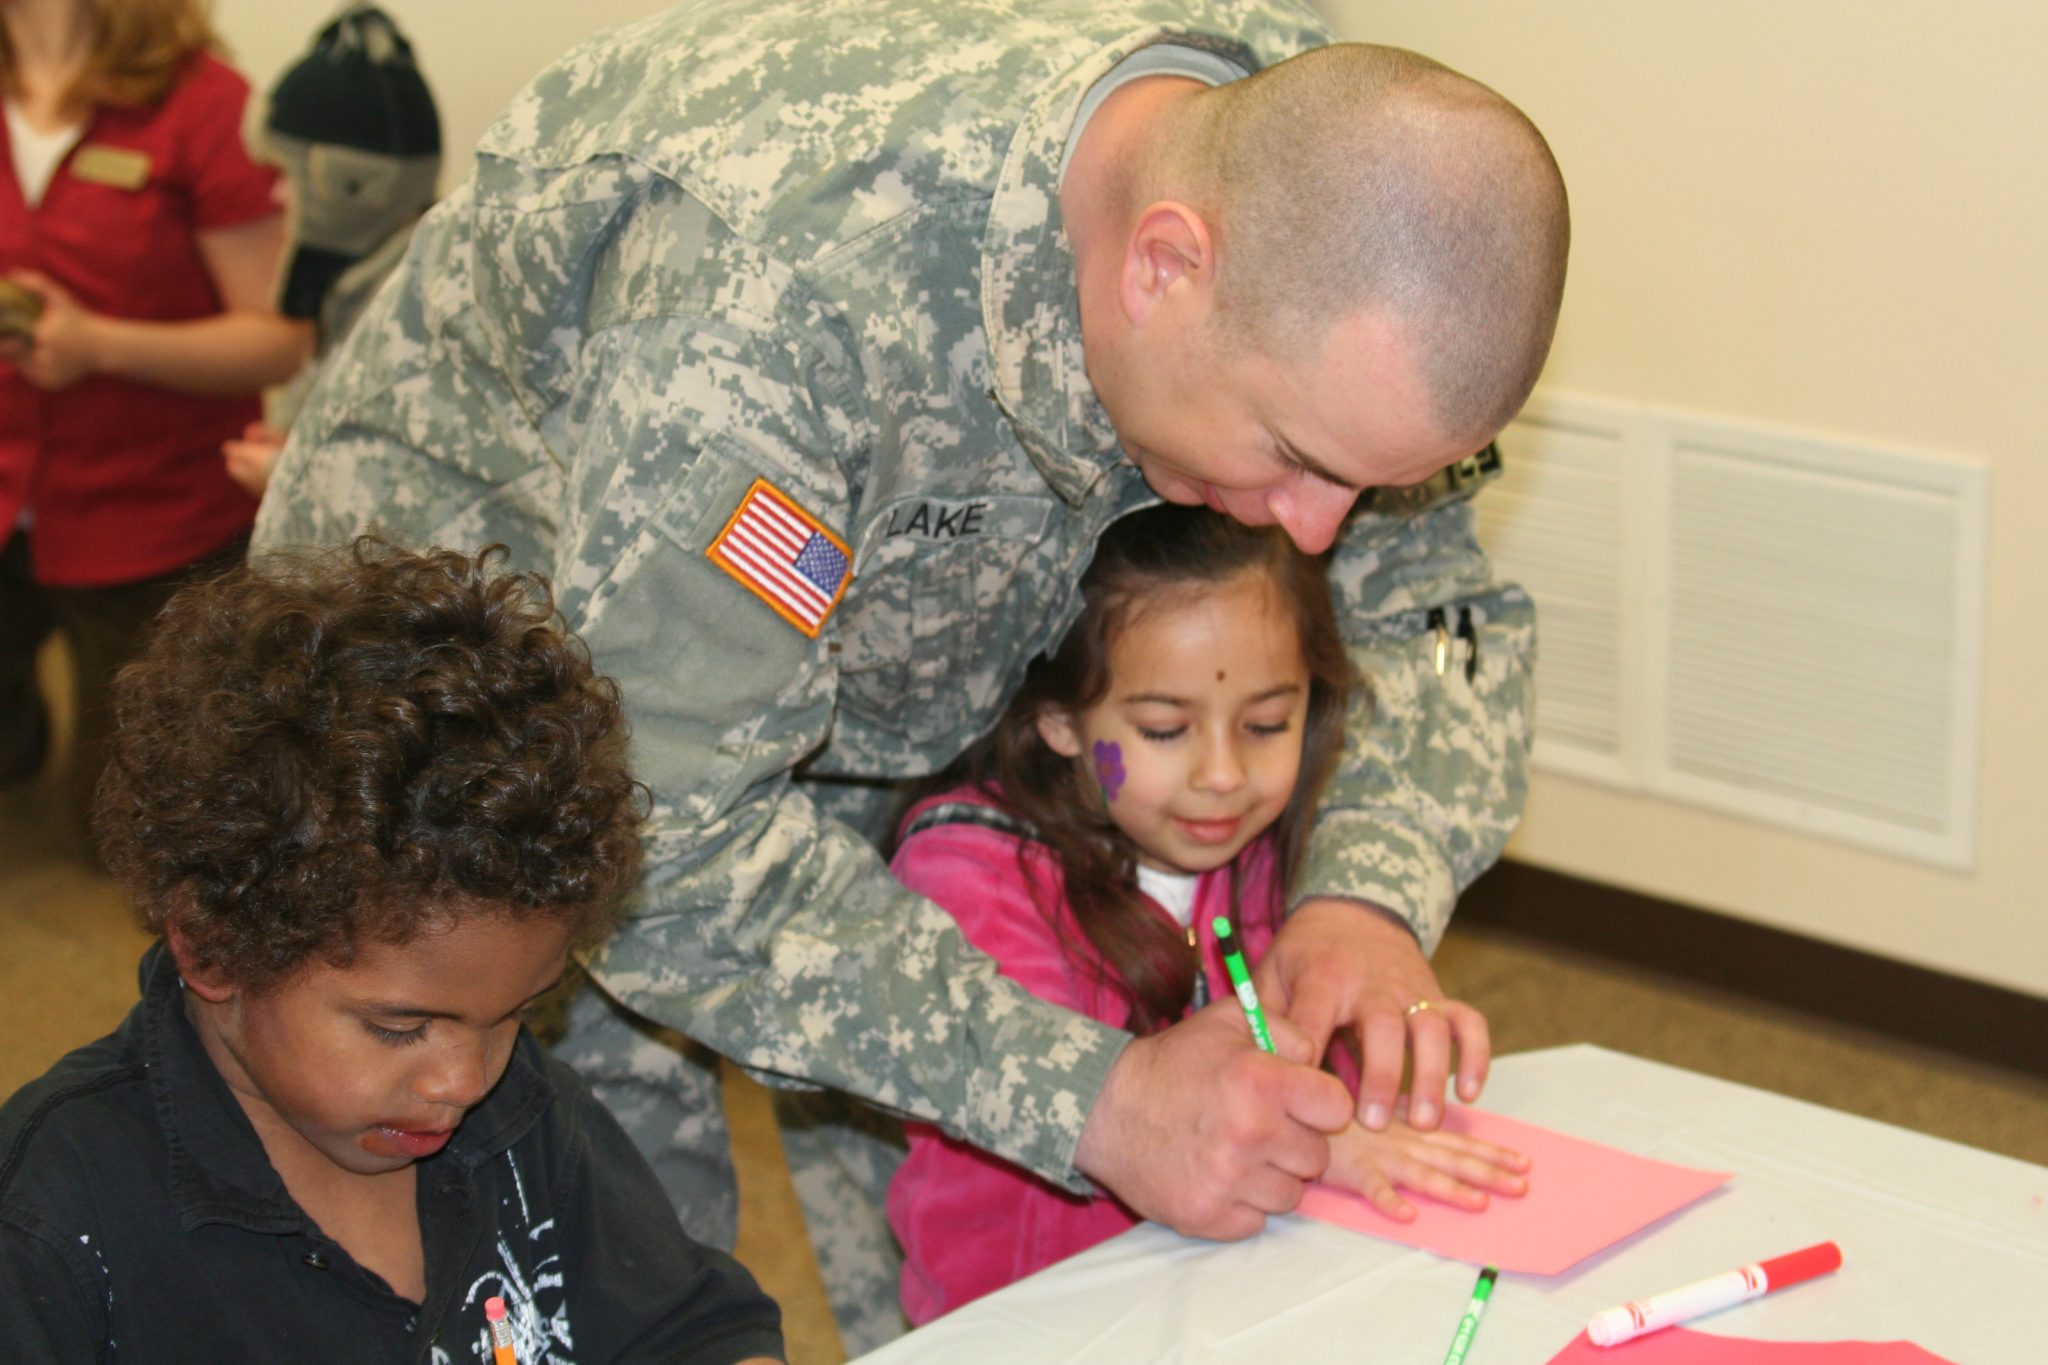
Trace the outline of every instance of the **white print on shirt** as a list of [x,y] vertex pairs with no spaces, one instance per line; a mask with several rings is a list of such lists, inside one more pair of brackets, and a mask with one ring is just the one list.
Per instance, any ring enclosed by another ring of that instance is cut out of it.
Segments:
[[[485,1300],[494,1296],[504,1299],[519,1365],[574,1365],[574,1344],[552,1218],[533,1225],[518,1166],[509,1151],[502,1156],[511,1170],[511,1193],[501,1200],[500,1232],[496,1242],[499,1266],[481,1274],[468,1286],[461,1299],[463,1322],[473,1322],[476,1329],[464,1358],[488,1365],[494,1358],[482,1310]],[[455,1365],[456,1359],[437,1346],[433,1354],[433,1365]]]
[[118,1349],[118,1341],[111,1335],[113,1320],[114,1294],[111,1275],[100,1249],[92,1244],[91,1234],[80,1234],[78,1240],[90,1250],[102,1273],[105,1292],[105,1304],[110,1334],[107,1344],[110,1349]]

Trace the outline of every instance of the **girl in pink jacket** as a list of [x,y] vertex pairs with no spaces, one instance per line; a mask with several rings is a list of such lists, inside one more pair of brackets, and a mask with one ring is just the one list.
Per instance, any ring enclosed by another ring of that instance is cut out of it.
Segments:
[[[1254,961],[1276,934],[1319,789],[1336,760],[1352,680],[1320,561],[1300,553],[1277,528],[1249,528],[1205,509],[1166,505],[1131,514],[1105,531],[1082,585],[1084,607],[1056,652],[1037,661],[999,722],[905,814],[891,867],[898,879],[951,912],[969,940],[1034,995],[1143,1034],[1229,993],[1209,925],[1223,914]],[[1132,1226],[1137,1218],[1110,1196],[1078,1197],[924,1124],[909,1124],[910,1154],[891,1185],[888,1214],[906,1253],[901,1293],[907,1317],[916,1325]],[[1333,1159],[1376,1205],[1397,1219],[1414,1216],[1396,1184],[1476,1208],[1489,1192],[1521,1194],[1526,1163],[1518,1155],[1448,1133],[1422,1133],[1398,1123],[1378,1134],[1355,1125],[1333,1138]]]

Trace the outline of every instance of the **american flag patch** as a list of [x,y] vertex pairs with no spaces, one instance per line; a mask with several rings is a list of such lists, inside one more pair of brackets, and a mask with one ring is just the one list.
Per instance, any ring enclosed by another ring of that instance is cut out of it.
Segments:
[[810,638],[815,637],[850,582],[850,555],[845,543],[766,480],[756,478],[726,524],[707,550],[708,557]]

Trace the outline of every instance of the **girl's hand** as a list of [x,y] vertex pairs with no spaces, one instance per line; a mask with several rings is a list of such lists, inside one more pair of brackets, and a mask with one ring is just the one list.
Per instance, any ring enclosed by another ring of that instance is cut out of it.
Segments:
[[36,272],[21,270],[12,272],[9,278],[38,294],[43,302],[31,347],[13,359],[16,370],[28,383],[52,391],[67,388],[98,368],[94,355],[96,318],[59,285]]
[[271,470],[284,442],[285,433],[262,422],[247,424],[240,438],[227,440],[222,447],[226,470],[231,479],[252,496],[261,498],[266,488]]
[[1473,1212],[1486,1208],[1491,1193],[1517,1198],[1526,1192],[1531,1161],[1525,1155],[1472,1138],[1443,1131],[1419,1131],[1398,1116],[1385,1131],[1373,1132],[1355,1122],[1331,1139],[1331,1162],[1322,1180],[1365,1197],[1379,1212],[1399,1222],[1411,1222],[1417,1213],[1399,1191],[1398,1186]]

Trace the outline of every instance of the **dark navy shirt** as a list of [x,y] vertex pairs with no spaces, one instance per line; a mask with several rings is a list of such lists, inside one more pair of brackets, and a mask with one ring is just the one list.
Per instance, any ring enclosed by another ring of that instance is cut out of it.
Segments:
[[141,961],[143,998],[114,1034],[75,1051],[0,1107],[0,1361],[415,1362],[430,1365],[491,1361],[482,1304],[493,1295],[507,1301],[521,1365],[654,1361],[717,1365],[782,1353],[778,1310],[734,1260],[688,1239],[645,1161],[578,1079],[522,1032],[504,1077],[440,1152],[418,1163],[417,1202],[425,1256],[425,1303],[403,1299],[318,1228],[293,1200],[185,1015],[175,967],[159,943]]

